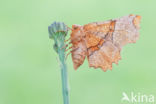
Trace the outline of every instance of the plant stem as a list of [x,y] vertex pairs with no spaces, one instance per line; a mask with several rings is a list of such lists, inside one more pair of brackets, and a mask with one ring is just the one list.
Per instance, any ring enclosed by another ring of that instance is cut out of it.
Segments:
[[[69,104],[69,95],[68,84],[68,80],[67,67],[65,61],[65,53],[64,55],[65,51],[65,50],[61,48],[64,47],[64,44],[59,44],[61,45],[58,49],[58,53],[61,65],[61,72],[62,86],[63,98],[64,104]],[[65,40],[60,39],[63,41]],[[63,43],[62,41],[61,43]]]
[[54,46],[53,47],[55,51],[56,51],[59,56],[60,63],[61,67],[61,74],[62,84],[63,100],[64,104],[69,104],[69,95],[68,86],[68,82],[67,67],[65,61],[65,48],[63,48],[65,45],[65,38],[67,34],[68,30],[65,24],[61,22],[55,22],[48,27],[49,34],[49,38],[54,40],[55,42]]

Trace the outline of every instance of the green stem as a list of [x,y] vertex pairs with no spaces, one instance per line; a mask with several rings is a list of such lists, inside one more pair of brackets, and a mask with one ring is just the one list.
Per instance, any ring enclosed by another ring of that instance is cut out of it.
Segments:
[[63,96],[64,104],[69,104],[69,96],[68,93],[69,95],[68,88],[68,81],[67,68],[65,62],[61,62],[61,70],[62,84]]
[[[68,80],[67,67],[65,61],[65,53],[64,55],[65,51],[64,53],[65,50],[61,48],[64,47],[64,44],[61,44],[60,48],[58,50],[59,57],[61,64],[61,72],[62,86],[63,98],[64,104],[69,104],[69,95],[68,84]],[[62,41],[64,41],[63,39]]]
[[68,86],[68,82],[67,67],[65,61],[65,48],[63,48],[65,45],[65,38],[67,34],[68,30],[65,24],[61,22],[55,22],[48,27],[49,34],[49,38],[54,40],[55,42],[54,47],[53,45],[54,50],[58,53],[61,67],[61,74],[62,84],[63,100],[64,104],[69,104],[69,95]]

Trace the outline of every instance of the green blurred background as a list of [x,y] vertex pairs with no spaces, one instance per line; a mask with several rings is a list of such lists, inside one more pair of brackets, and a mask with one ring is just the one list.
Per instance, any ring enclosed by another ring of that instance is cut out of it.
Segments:
[[[62,104],[62,89],[59,63],[55,52],[52,47],[54,42],[48,38],[48,26],[54,21],[58,21],[65,22],[70,28],[72,24],[78,24],[82,25],[90,22],[103,21],[124,16],[130,14],[138,14],[142,16],[141,24],[140,37],[136,44],[130,44],[124,47],[121,53],[122,59],[119,63],[119,65],[113,65],[113,70],[105,72],[99,69],[88,68],[87,60],[76,72],[73,68],[71,57],[70,55],[67,60],[69,78],[70,88],[70,104],[123,104],[121,101],[123,91],[129,94],[132,92],[144,94],[148,95],[152,94],[156,97],[156,21],[156,1],[154,0],[3,0],[0,4],[0,76],[0,104]],[[125,102],[124,104],[129,104]]]

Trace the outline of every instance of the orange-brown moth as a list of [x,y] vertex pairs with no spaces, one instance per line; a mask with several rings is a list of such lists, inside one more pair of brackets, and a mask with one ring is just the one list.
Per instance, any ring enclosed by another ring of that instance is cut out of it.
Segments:
[[83,26],[77,25],[72,25],[72,31],[70,37],[70,38],[72,45],[72,52],[71,50],[72,56],[72,60],[74,65],[74,69],[76,69],[81,65],[82,65],[84,61],[86,56],[88,56],[87,57],[89,64],[90,67],[99,68],[103,69],[105,71],[108,69],[112,69],[112,63],[114,63],[118,64],[118,61],[121,59],[120,52],[123,46],[127,44],[128,43],[135,43],[136,41],[139,37],[139,27],[141,16],[137,15],[129,15],[117,19],[105,21],[106,22],[96,22],[87,24]]

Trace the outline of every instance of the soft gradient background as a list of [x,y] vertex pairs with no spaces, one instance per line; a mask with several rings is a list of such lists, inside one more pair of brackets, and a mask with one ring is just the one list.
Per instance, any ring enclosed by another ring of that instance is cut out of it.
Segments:
[[54,21],[58,21],[65,22],[70,28],[72,24],[80,24],[82,25],[90,22],[103,21],[124,16],[130,14],[138,14],[142,16],[140,35],[140,38],[136,44],[130,44],[124,47],[121,53],[122,59],[119,63],[119,65],[113,65],[113,70],[105,72],[99,69],[88,68],[87,60],[76,72],[73,68],[71,57],[68,57],[67,62],[69,75],[70,89],[70,100],[71,104],[130,104],[125,102],[121,102],[122,92],[129,94],[132,92],[144,94],[148,95],[153,94],[156,101],[156,19],[156,0],[3,0],[0,4],[0,104],[62,104],[62,93],[59,63],[57,59],[57,55],[52,48],[54,42],[48,38],[48,26]]

